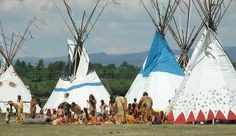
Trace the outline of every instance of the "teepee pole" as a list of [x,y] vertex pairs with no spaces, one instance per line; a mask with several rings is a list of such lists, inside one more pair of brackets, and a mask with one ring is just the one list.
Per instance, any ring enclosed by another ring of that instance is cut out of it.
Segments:
[[67,12],[67,13],[72,24],[72,26],[73,26],[76,33],[78,39],[80,39],[79,33],[77,27],[76,28],[76,23],[71,14],[72,14],[71,9],[68,4],[67,4],[65,0],[62,1],[64,2]]
[[[185,26],[182,26],[182,25],[180,22],[178,27],[175,17],[173,17],[173,25],[170,25],[169,28],[170,31],[175,40],[179,46],[182,52],[182,53],[179,58],[179,62],[182,68],[185,69],[188,63],[188,53],[190,49],[197,37],[199,33],[202,29],[204,24],[203,25],[202,21],[198,27],[196,25],[191,28],[190,30],[191,25],[192,7],[192,0],[188,0],[188,2],[182,1],[182,6],[186,8],[186,22]],[[180,21],[180,13],[182,12],[179,12],[178,16]],[[184,11],[182,11],[183,13],[184,15]],[[179,8],[180,10],[180,5]]]
[[66,25],[67,28],[75,40],[76,40],[76,37],[73,32],[71,28],[70,27],[70,26],[66,20],[58,6],[55,1],[56,0],[53,0],[53,3],[57,10],[60,16],[63,20]]

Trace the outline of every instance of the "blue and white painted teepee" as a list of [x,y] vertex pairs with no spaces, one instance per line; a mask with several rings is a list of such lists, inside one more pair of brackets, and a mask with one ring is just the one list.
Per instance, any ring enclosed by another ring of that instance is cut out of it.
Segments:
[[[132,102],[134,98],[141,99],[143,92],[147,92],[149,96],[153,99],[153,110],[166,110],[169,103],[175,92],[178,88],[183,78],[184,73],[179,64],[174,54],[170,49],[166,40],[164,36],[168,23],[174,12],[178,3],[176,2],[173,7],[167,7],[172,9],[170,10],[166,10],[167,14],[167,18],[163,18],[160,22],[164,23],[163,24],[155,22],[153,17],[151,16],[154,23],[157,28],[156,34],[155,35],[148,55],[146,61],[145,61],[141,70],[134,81],[126,95],[128,102]],[[149,14],[151,15],[147,9],[145,4],[141,1],[142,4]],[[158,13],[161,10],[157,9]]]
[[131,86],[126,96],[127,97],[129,102],[132,102],[134,98],[138,99],[142,97],[143,92],[148,92],[149,96],[153,99],[153,108],[154,110],[161,109],[159,110],[164,110],[168,107],[168,102],[174,95],[176,88],[177,90],[183,78],[184,74],[175,56],[168,46],[167,42],[164,37],[163,35],[162,35],[158,32],[156,32],[147,58],[143,65],[143,67]]

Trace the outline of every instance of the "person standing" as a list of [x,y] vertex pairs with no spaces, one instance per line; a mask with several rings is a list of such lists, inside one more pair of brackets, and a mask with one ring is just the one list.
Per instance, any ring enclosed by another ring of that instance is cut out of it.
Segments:
[[11,112],[9,107],[7,107],[6,112],[5,118],[6,124],[9,124],[10,120],[10,116]]
[[33,96],[32,97],[30,104],[30,117],[33,119],[37,118],[36,117],[36,107],[38,103],[37,102],[36,98]]
[[106,114],[106,108],[109,107],[105,104],[104,100],[101,100],[101,106],[100,106],[102,117],[103,115],[103,120],[105,120],[107,115]]
[[117,110],[116,115],[117,120],[116,118],[116,124],[126,123],[125,122],[125,116],[127,108],[127,99],[125,97],[121,96],[117,96],[115,100],[116,108],[116,112]]
[[88,100],[89,106],[89,113],[92,114],[93,112],[96,113],[96,100],[93,94],[90,94],[89,97],[89,102]]
[[18,106],[17,118],[18,122],[22,122],[24,120],[23,109],[23,102],[20,95],[18,95],[17,104],[18,102],[19,108]]
[[74,102],[72,102],[71,105],[71,111],[74,112],[73,118],[76,120],[78,120],[81,113],[81,106],[80,108],[79,104],[77,104]]
[[111,98],[109,102],[109,115],[114,116],[116,113],[116,107],[114,98]]
[[142,115],[141,119],[142,123],[146,123],[149,119],[150,116],[152,112],[153,99],[152,101],[151,97],[149,97],[147,92],[144,92],[143,95],[138,104],[138,106],[141,111],[141,115]]

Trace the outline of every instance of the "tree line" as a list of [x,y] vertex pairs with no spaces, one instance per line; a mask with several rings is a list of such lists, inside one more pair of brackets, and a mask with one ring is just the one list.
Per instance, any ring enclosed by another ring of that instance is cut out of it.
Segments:
[[[18,74],[26,85],[30,88],[32,94],[39,97],[49,97],[56,85],[56,84],[61,76],[62,77],[65,73],[67,68],[67,64],[63,61],[59,61],[51,63],[50,64],[46,66],[44,63],[43,59],[40,59],[37,64],[36,66],[32,66],[29,62],[27,65],[24,61],[17,60],[15,64],[14,63],[14,67]],[[119,67],[114,64],[103,65],[98,63],[92,64],[93,69],[96,71],[103,84],[107,90],[111,95],[125,95],[134,80],[140,69],[139,67],[132,65],[128,64],[127,62],[123,62]],[[234,68],[236,68],[236,63],[233,63]]]
[[[17,60],[14,65],[14,67],[18,74],[21,78],[25,85],[26,85],[30,88],[32,95],[34,95],[38,97],[49,97],[56,85],[56,84],[61,76],[62,77],[66,73],[67,65],[64,61],[59,61],[48,64],[50,65],[45,65],[43,59],[40,59],[37,64],[37,65],[34,66],[29,63],[27,64],[23,61]],[[139,71],[140,68],[136,66],[128,64],[127,62],[123,62],[120,66],[116,66],[115,64],[103,65],[98,63],[92,64],[91,64],[93,69],[95,70],[108,92],[112,95],[125,95]]]

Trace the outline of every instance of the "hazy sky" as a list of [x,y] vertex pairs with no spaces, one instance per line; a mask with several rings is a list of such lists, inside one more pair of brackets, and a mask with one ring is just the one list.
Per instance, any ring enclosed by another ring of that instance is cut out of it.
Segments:
[[[66,41],[71,35],[66,28],[66,26],[61,18],[51,0],[0,0],[0,20],[4,27],[6,34],[10,37],[11,33],[24,30],[28,22],[31,18],[36,17],[46,23],[44,24],[37,22],[37,23],[41,30],[38,30],[34,27],[32,31],[33,39],[28,38],[22,50],[17,57],[24,56],[34,56],[43,58],[61,56],[67,55],[67,48]],[[117,5],[111,4],[106,8],[98,23],[85,44],[88,53],[93,53],[104,52],[110,54],[132,53],[137,52],[145,51],[149,49],[155,30],[155,28],[142,6],[139,4],[138,0],[118,0],[121,4]],[[236,13],[236,2],[234,1],[222,21],[219,28],[219,36],[224,46],[236,46]],[[73,11],[76,19],[80,19],[82,15],[83,10],[91,11],[91,7],[94,5],[96,0],[67,0]],[[167,35],[167,39],[172,49],[177,49],[178,47],[171,36]],[[66,16],[66,14],[62,0],[55,0],[59,5],[63,11]]]

